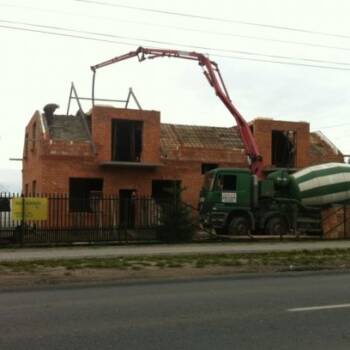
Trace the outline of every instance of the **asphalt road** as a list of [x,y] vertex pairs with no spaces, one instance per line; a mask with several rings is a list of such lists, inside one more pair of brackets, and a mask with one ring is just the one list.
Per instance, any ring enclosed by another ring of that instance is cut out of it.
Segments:
[[57,287],[53,286],[39,289],[4,291],[0,292],[0,350],[17,349],[33,350],[78,349],[143,349],[202,349],[260,349],[337,350],[350,348],[350,274],[321,274],[317,273],[276,276],[250,276],[215,278],[189,281],[171,281],[140,283],[129,283],[114,285]]
[[162,245],[160,244],[148,245],[104,246],[76,247],[64,247],[50,248],[42,247],[38,248],[0,249],[0,261],[10,261],[44,259],[62,259],[112,257],[148,255],[168,255],[191,254],[257,253],[262,252],[284,251],[329,249],[346,248],[350,248],[350,240],[336,240],[334,241],[307,241],[281,242],[277,241],[271,242],[254,241],[242,242],[211,243],[191,244],[178,244]]

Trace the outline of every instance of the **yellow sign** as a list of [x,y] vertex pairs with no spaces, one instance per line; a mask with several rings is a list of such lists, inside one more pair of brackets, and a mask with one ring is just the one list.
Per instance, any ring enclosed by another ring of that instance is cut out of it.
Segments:
[[12,220],[26,220],[31,221],[48,220],[48,198],[22,197],[18,198],[14,198],[11,200],[11,204]]

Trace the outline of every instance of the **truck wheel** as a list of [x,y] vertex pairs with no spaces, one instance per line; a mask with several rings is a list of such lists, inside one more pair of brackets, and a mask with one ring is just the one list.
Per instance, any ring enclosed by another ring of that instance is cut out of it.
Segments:
[[281,217],[276,216],[271,218],[267,221],[267,223],[265,227],[265,233],[269,235],[283,235],[287,233],[288,231],[288,226],[285,220]]
[[228,234],[231,235],[239,236],[248,235],[248,234],[250,230],[250,226],[248,220],[244,217],[236,217],[231,220],[231,221],[228,228]]

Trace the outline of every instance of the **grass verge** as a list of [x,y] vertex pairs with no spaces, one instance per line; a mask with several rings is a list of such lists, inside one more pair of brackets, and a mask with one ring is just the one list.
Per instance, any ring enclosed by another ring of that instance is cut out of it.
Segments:
[[201,254],[191,255],[159,256],[149,256],[101,258],[60,259],[56,260],[40,260],[8,262],[0,262],[0,273],[40,273],[59,268],[67,271],[87,269],[95,269],[136,270],[159,270],[179,268],[193,268],[200,269],[214,267],[225,267],[237,271],[248,272],[271,271],[288,271],[334,269],[350,269],[350,249],[322,249],[324,250],[310,251],[308,250],[289,252],[248,253],[234,254],[211,254],[205,255]]

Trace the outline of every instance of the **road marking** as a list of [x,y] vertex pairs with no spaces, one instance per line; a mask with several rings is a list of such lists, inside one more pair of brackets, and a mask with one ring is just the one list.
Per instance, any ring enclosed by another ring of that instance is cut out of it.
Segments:
[[286,311],[293,312],[312,311],[323,310],[331,309],[346,308],[350,308],[350,304],[336,304],[334,305],[315,306],[309,307],[291,308]]

